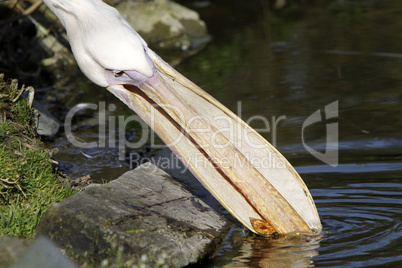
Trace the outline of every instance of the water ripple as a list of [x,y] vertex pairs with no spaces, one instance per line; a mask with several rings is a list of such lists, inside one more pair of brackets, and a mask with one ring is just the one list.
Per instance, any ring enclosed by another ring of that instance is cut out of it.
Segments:
[[[357,176],[353,173],[330,173],[312,172],[306,173],[303,177],[310,189],[317,206],[323,226],[323,231],[319,236],[305,237],[288,237],[277,239],[268,239],[250,234],[244,236],[242,245],[238,248],[234,248],[229,238],[225,246],[218,255],[219,262],[215,261],[207,267],[216,267],[225,266],[225,262],[230,267],[368,267],[372,266],[381,267],[402,267],[402,225],[401,221],[402,201],[402,182],[400,178],[400,172],[391,170],[384,172],[378,171],[361,173]],[[239,227],[231,233],[241,233],[243,228]]]
[[402,262],[402,255],[395,254],[396,250],[401,252],[402,230],[400,219],[400,214],[402,210],[402,183],[393,182],[393,178],[388,179],[380,178],[381,182],[364,182],[344,184],[347,178],[343,178],[339,184],[325,189],[318,189],[312,190],[324,228],[324,236],[320,243],[319,254],[313,259],[316,266],[332,266],[365,267],[371,265],[388,265]]

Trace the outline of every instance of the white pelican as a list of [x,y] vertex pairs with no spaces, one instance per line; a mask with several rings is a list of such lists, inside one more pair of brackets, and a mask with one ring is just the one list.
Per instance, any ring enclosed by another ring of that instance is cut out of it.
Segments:
[[100,0],[42,0],[55,13],[65,27],[72,51],[81,70],[88,78],[98,85],[106,88],[138,114],[188,167],[192,172],[225,208],[245,226],[253,232],[264,235],[279,234],[308,234],[321,232],[321,223],[313,200],[305,184],[295,170],[277,150],[255,131],[233,113],[212,97],[172,68],[148,47],[146,43],[115,9]]

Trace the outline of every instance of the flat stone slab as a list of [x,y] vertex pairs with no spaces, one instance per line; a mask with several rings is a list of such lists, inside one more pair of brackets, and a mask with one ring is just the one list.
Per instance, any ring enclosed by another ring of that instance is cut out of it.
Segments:
[[45,235],[49,237],[72,258],[79,263],[85,263],[94,265],[117,264],[124,266],[143,264],[147,266],[157,264],[166,264],[170,267],[179,267],[194,263],[213,254],[218,249],[230,226],[224,217],[186,190],[176,181],[166,173],[150,163],[146,163],[133,170],[126,173],[119,178],[104,185],[94,185],[60,203],[53,205],[42,218],[37,230],[37,235]]

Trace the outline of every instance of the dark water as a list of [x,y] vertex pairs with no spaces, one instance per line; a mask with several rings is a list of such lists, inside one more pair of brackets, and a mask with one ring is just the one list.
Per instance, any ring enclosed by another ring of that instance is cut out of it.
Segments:
[[[206,21],[212,36],[212,41],[206,49],[179,65],[177,69],[247,121],[253,119],[250,124],[257,129],[283,153],[300,173],[313,195],[324,229],[321,235],[313,237],[292,237],[270,240],[249,234],[240,227],[233,228],[221,250],[215,258],[202,264],[206,266],[263,267],[402,267],[402,19],[402,3],[398,1],[314,1],[321,4],[314,4],[304,1],[302,6],[293,5],[273,12],[264,1],[255,1],[248,5],[241,1],[195,2],[203,5],[196,7]],[[118,143],[112,148],[76,149],[63,137],[52,144],[61,148],[60,159],[70,163],[68,172],[74,176],[90,174],[96,180],[114,178],[130,168],[127,162],[118,160]],[[115,111],[107,111],[107,117],[133,114],[103,89],[82,83],[69,95],[60,89],[59,95],[66,94],[66,106],[70,108],[81,102],[99,103],[99,100],[116,105]],[[82,124],[73,132],[85,141],[99,141],[99,126],[96,115],[83,115],[78,119]],[[326,136],[337,137],[337,143],[332,143],[330,149],[338,148],[339,154],[326,159],[332,166],[313,156],[306,148],[316,150],[322,158],[326,154]],[[127,137],[134,141],[139,138],[136,124],[127,128]],[[307,119],[318,110],[322,120],[303,127]],[[325,113],[325,107],[331,104],[338,105],[337,113],[332,113],[332,117]],[[145,147],[139,151],[145,154],[149,153]],[[118,136],[118,131],[113,129],[111,133]],[[331,123],[334,128],[327,129]]]

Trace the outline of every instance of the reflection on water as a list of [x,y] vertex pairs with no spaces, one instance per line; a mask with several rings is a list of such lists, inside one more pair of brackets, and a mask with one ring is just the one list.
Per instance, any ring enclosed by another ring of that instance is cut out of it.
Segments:
[[[199,8],[200,14],[204,14],[214,39],[206,49],[176,68],[188,77],[246,120],[256,115],[266,118],[271,123],[282,116],[283,120],[262,134],[279,148],[302,175],[314,198],[324,227],[324,232],[318,237],[289,237],[270,240],[252,235],[239,226],[233,229],[223,247],[214,259],[204,262],[204,266],[269,267],[366,267],[370,265],[395,267],[402,264],[402,226],[401,221],[402,199],[402,30],[400,1],[321,1],[319,6],[306,1],[304,6],[295,6],[274,12],[266,8],[249,11],[227,1],[220,5],[211,1]],[[74,162],[73,174],[77,175],[84,170],[99,178],[116,177],[129,168],[128,164],[117,160],[117,148],[78,150],[61,138],[55,144],[63,149],[59,157],[68,162]],[[316,150],[326,153],[326,123],[339,123],[339,165],[335,167],[327,166],[307,152],[303,143]],[[79,102],[96,102],[102,100],[116,105],[115,115],[128,115],[133,113],[103,89],[82,84],[69,100],[70,107]],[[306,128],[304,140],[301,135],[303,124],[310,115],[334,101],[339,101],[339,117]],[[80,129],[77,133],[81,138],[98,139],[96,129]],[[253,120],[251,124],[254,128],[267,130],[263,121]],[[134,139],[139,133],[134,126],[128,129]],[[240,100],[242,111],[238,110]]]
[[320,235],[315,237],[287,237],[269,240],[261,237],[250,237],[244,240],[244,244],[238,249],[238,255],[231,259],[231,262],[226,266],[231,267],[242,267],[250,265],[256,267],[310,267],[313,263],[311,259],[319,254],[317,250],[321,237]]

